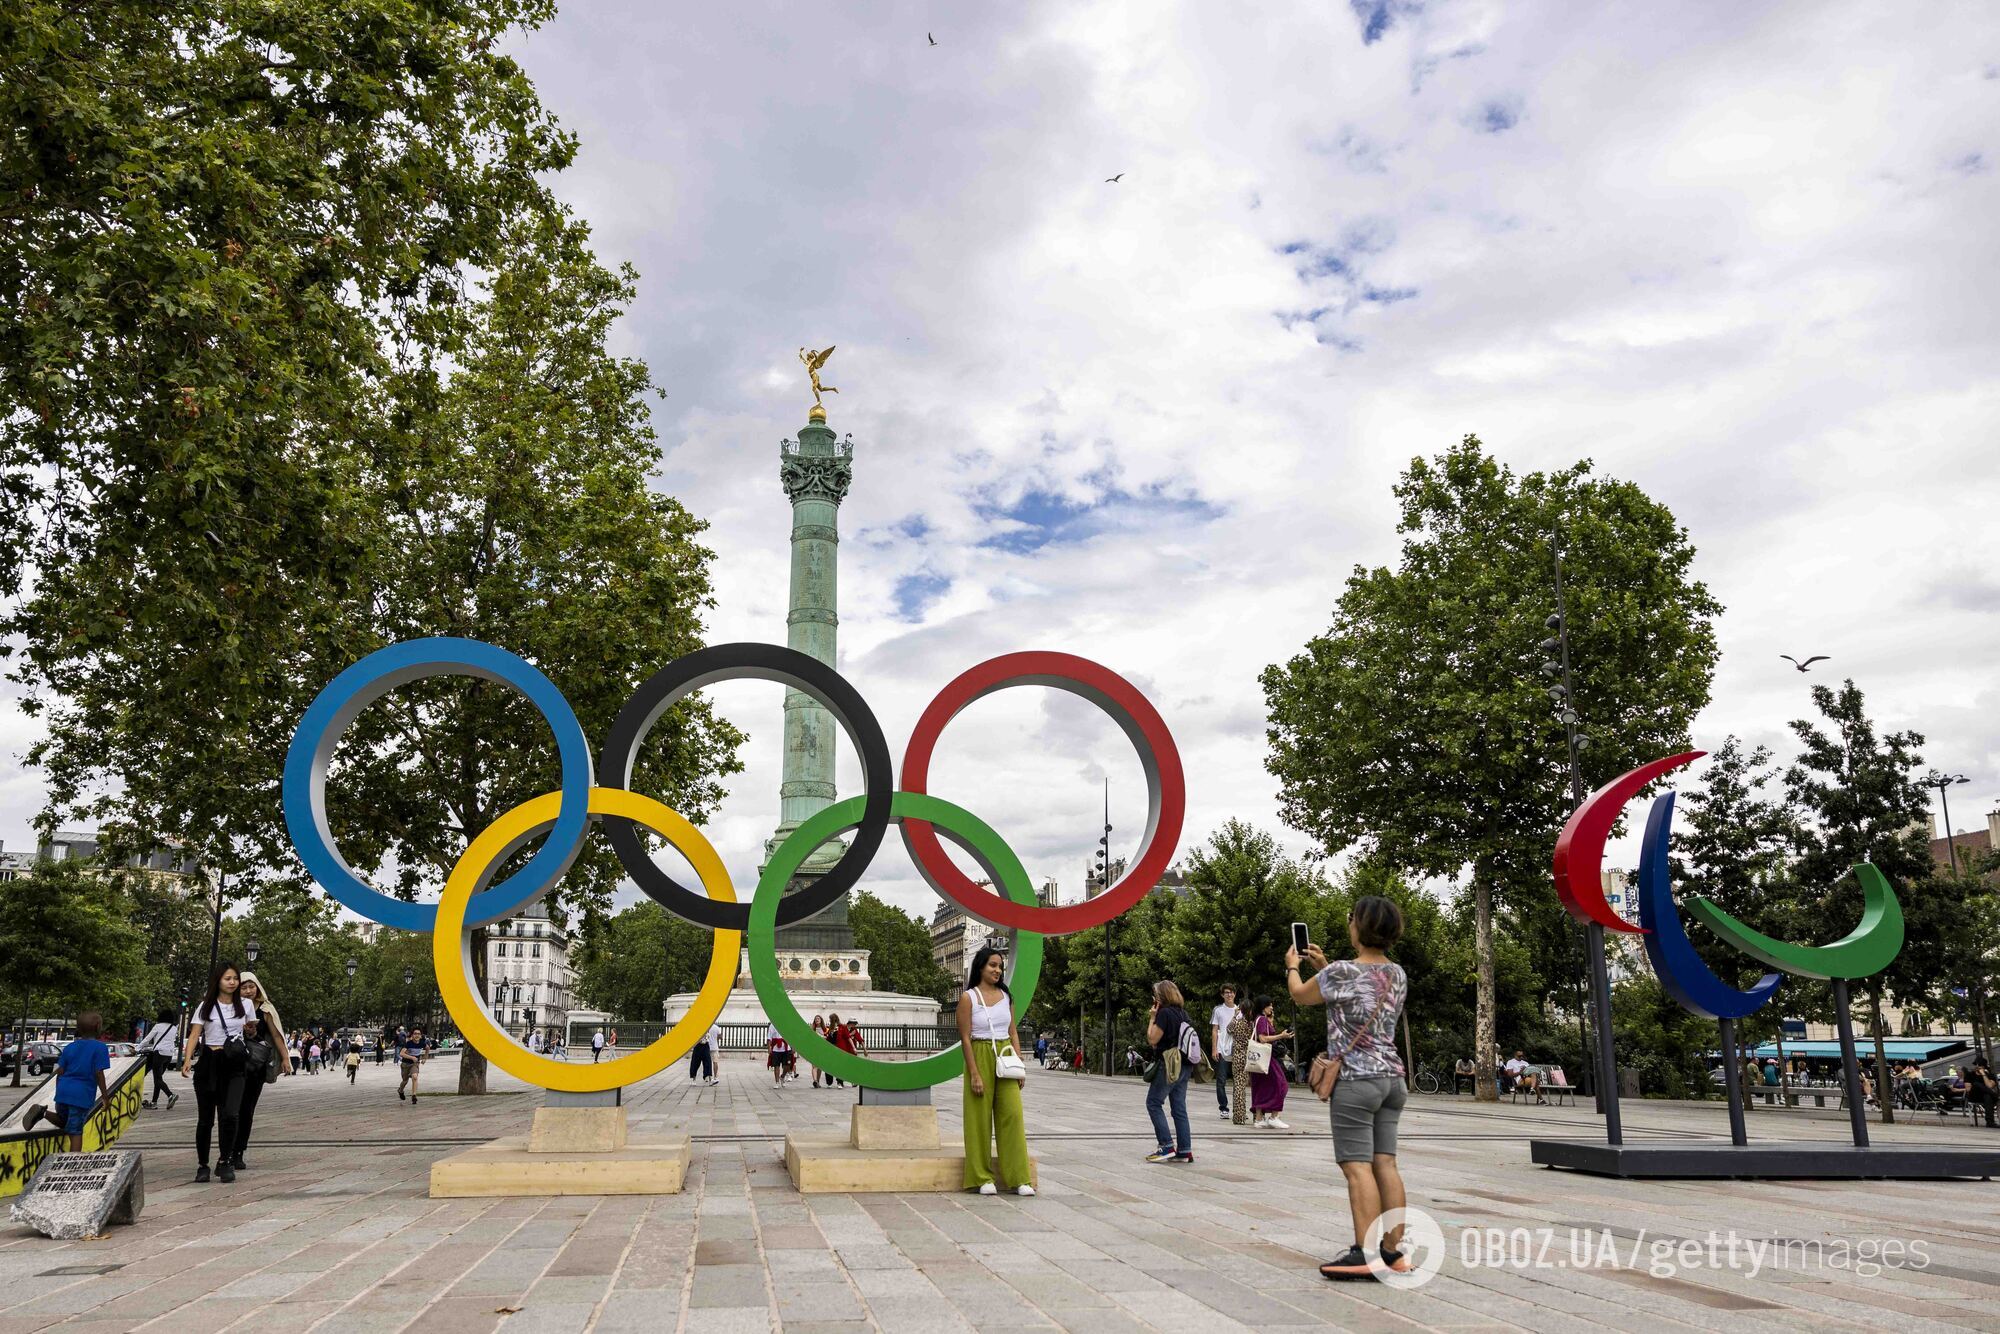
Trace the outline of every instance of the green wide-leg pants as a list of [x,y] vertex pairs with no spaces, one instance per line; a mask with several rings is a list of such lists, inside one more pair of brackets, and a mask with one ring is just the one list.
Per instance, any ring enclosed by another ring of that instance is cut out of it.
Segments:
[[984,1095],[972,1094],[969,1076],[962,1077],[965,1162],[962,1185],[970,1191],[994,1179],[990,1160],[997,1155],[1000,1188],[1010,1191],[1030,1182],[1030,1164],[1026,1141],[1020,1081],[995,1078],[996,1053],[993,1042],[979,1039],[972,1044],[972,1055],[985,1087]]

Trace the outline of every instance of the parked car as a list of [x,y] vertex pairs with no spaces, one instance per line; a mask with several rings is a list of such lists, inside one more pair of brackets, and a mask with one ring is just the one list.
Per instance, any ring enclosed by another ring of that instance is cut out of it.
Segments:
[[[54,1071],[60,1051],[60,1044],[41,1041],[31,1041],[25,1044],[26,1060],[23,1073],[30,1077],[40,1077]],[[17,1060],[17,1052],[22,1044],[11,1044],[0,1050],[0,1076],[12,1076]]]
[[138,1055],[137,1044],[127,1041],[125,1042],[113,1042],[108,1044],[110,1053],[113,1058],[119,1058],[130,1057]]

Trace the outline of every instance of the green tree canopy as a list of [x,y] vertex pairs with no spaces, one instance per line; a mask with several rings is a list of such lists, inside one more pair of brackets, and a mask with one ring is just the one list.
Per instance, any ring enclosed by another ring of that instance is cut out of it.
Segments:
[[1476,1051],[1488,1095],[1494,1027],[1492,905],[1550,897],[1549,849],[1572,806],[1562,726],[1536,669],[1555,601],[1552,571],[1560,542],[1567,588],[1575,708],[1592,740],[1584,759],[1587,780],[1601,780],[1686,745],[1690,721],[1708,699],[1719,604],[1691,573],[1695,549],[1669,510],[1630,483],[1593,477],[1588,463],[1516,477],[1471,436],[1435,460],[1416,459],[1396,487],[1404,539],[1398,568],[1356,568],[1336,607],[1332,627],[1292,659],[1264,671],[1271,770],[1280,780],[1283,817],[1333,852],[1357,845],[1390,865],[1453,880],[1470,871],[1477,968]]
[[704,979],[712,949],[712,932],[672,914],[649,899],[611,916],[586,923],[571,960],[575,969],[574,994],[584,1007],[600,1010],[621,1019],[660,1023],[667,996],[696,991]]
[[928,927],[922,921],[861,889],[850,894],[848,914],[857,948],[870,951],[869,970],[875,989],[907,995],[932,997],[942,1003],[962,980],[953,978],[935,961]]
[[[39,863],[32,872],[0,884],[0,1003],[8,1020],[41,1013],[99,1009],[109,1033],[118,1033],[136,1005],[163,982],[161,973],[147,966],[140,932],[126,920],[124,897],[116,886],[88,864],[68,860]],[[21,1082],[18,1061],[13,1083]]]

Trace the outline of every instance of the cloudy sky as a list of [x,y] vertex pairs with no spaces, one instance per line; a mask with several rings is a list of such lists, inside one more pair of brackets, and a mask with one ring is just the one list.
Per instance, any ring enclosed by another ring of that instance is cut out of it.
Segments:
[[[1671,505],[1701,549],[1697,571],[1727,607],[1715,696],[1696,741],[1734,731],[1782,749],[1806,685],[1777,655],[1828,653],[1886,722],[1926,733],[1928,759],[1971,776],[1952,812],[1963,828],[2000,803],[2000,226],[2000,30],[1976,3],[1928,7],[1921,23],[1880,4],[1684,5],[1671,11],[1497,3],[678,6],[590,0],[517,45],[544,98],[583,142],[560,191],[594,225],[601,255],[638,265],[642,291],[621,335],[671,395],[657,410],[667,454],[657,483],[714,525],[719,639],[783,637],[788,513],[776,476],[778,440],[797,431],[808,403],[794,349],[833,343],[831,425],[855,439],[855,485],[841,513],[841,665],[875,704],[895,751],[936,689],[988,655],[1060,647],[1100,660],[1145,688],[1177,734],[1191,785],[1185,847],[1237,815],[1306,845],[1277,824],[1256,674],[1321,630],[1349,568],[1395,557],[1390,484],[1409,460],[1475,432],[1518,471],[1590,459]],[[983,700],[947,731],[931,787],[995,824],[1035,874],[1076,893],[1108,776],[1115,855],[1132,852],[1143,814],[1138,764],[1118,732],[1087,706],[1038,688]],[[717,697],[754,740],[714,839],[745,881],[776,818],[778,688],[738,684]],[[0,770],[0,840],[26,841],[37,783],[16,766]],[[892,842],[869,879],[912,909],[933,903]]]

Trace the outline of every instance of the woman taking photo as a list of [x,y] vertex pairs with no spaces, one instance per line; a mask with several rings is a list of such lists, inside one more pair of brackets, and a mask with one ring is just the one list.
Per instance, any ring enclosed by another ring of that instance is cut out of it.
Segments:
[[180,1071],[185,1078],[191,1074],[198,1105],[196,1144],[198,1161],[197,1184],[210,1181],[209,1161],[212,1135],[219,1130],[222,1152],[216,1178],[226,1183],[235,1180],[230,1158],[235,1143],[247,1039],[256,1035],[257,1013],[240,994],[240,977],[234,965],[223,961],[213,973],[202,1003],[195,1010]]
[[[1283,1065],[1273,1049],[1266,1072],[1252,1075],[1250,1079],[1251,1106],[1254,1128],[1290,1129],[1278,1116],[1285,1104],[1288,1082]],[[1269,1044],[1292,1039],[1294,1035],[1292,1030],[1277,1031],[1275,1020],[1275,1001],[1269,998],[1262,998],[1257,1001],[1253,1033],[1256,1040]]]
[[[988,945],[975,953],[966,988],[957,1002],[957,1026],[966,1069],[963,1082],[964,1188],[987,1196],[998,1193],[991,1164],[997,1157],[1000,1186],[1022,1196],[1034,1196],[1021,1100],[1025,1073],[1010,993],[1004,981],[1005,956]],[[1017,1076],[1004,1078],[997,1073],[1004,1050]]]
[[[1356,958],[1329,963],[1318,946],[1308,946],[1307,956],[1318,971],[1310,978],[1301,978],[1299,950],[1289,947],[1285,956],[1288,990],[1296,1004],[1327,1006],[1327,1055],[1342,1062],[1329,1106],[1336,1158],[1345,1179],[1356,1242],[1347,1253],[1320,1266],[1321,1276],[1338,1281],[1372,1276],[1363,1246],[1369,1229],[1384,1211],[1406,1207],[1406,1194],[1397,1163],[1397,1126],[1408,1092],[1393,1034],[1408,992],[1404,970],[1385,956],[1404,930],[1402,914],[1391,900],[1370,894],[1355,901],[1347,923]],[[1403,1229],[1398,1225],[1380,1238],[1380,1262],[1393,1272],[1410,1272],[1410,1262],[1397,1248]]]
[[[1157,1141],[1156,1151],[1146,1157],[1147,1163],[1193,1163],[1191,1128],[1186,1109],[1186,1088],[1192,1071],[1181,1055],[1182,1032],[1189,1024],[1181,992],[1173,981],[1163,979],[1153,985],[1152,1013],[1147,1032],[1155,1067],[1146,1103]],[[1172,1130],[1164,1109],[1171,1106]]]
[[[267,1045],[267,1062],[274,1063],[280,1073],[290,1073],[290,1053],[283,1036],[285,1032],[278,1013],[254,972],[246,970],[241,975],[239,990],[242,999],[256,1014],[259,1025],[252,1041],[260,1040]],[[255,1111],[268,1077],[265,1066],[245,1070],[241,1102],[238,1110],[236,1135],[232,1152],[224,1155],[226,1163],[235,1171],[245,1170],[244,1153],[251,1134]]]

